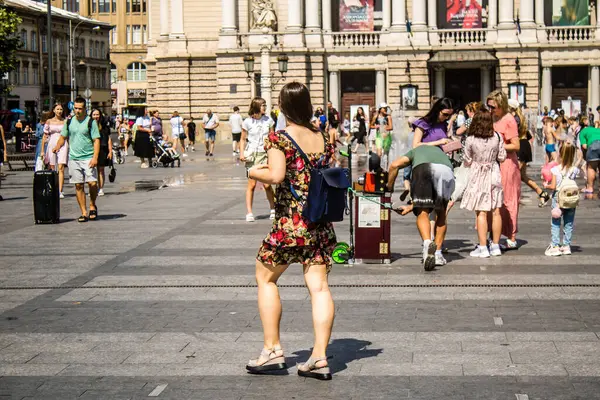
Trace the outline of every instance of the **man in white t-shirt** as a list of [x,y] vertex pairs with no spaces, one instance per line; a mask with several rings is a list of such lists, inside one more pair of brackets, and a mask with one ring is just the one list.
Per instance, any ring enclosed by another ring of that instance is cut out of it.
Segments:
[[185,133],[184,126],[185,126],[183,118],[179,115],[178,111],[174,111],[174,112],[170,120],[171,127],[172,131],[172,137],[174,145],[174,149],[176,152],[181,143],[181,152],[184,158],[188,156],[185,152]]
[[232,140],[233,156],[239,156],[240,152],[240,143],[241,139],[243,118],[240,114],[238,105],[233,108],[234,113],[230,115],[229,122],[231,127],[232,135]]
[[205,130],[205,136],[206,156],[213,156],[216,136],[216,129],[219,125],[219,119],[217,114],[212,113],[212,110],[208,109],[202,120],[202,125]]

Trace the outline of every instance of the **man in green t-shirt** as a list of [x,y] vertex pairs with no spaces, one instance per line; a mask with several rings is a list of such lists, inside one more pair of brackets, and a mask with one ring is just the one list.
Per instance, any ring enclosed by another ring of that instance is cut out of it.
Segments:
[[584,153],[587,166],[587,186],[585,190],[586,193],[593,193],[594,189],[594,184],[596,177],[596,173],[600,165],[600,129],[592,127],[585,127],[579,134],[579,142]]
[[[431,271],[437,266],[445,265],[446,261],[442,254],[442,247],[447,228],[446,223],[446,209],[455,187],[453,168],[448,156],[437,146],[431,146],[421,145],[411,150],[406,154],[390,164],[389,177],[387,186],[388,190],[393,191],[395,182],[399,170],[408,166],[412,167],[411,189],[412,205],[412,211],[417,217],[417,227],[423,241],[423,263],[426,271]],[[430,214],[435,211],[436,216],[435,221],[435,242],[431,240]]]
[[[96,200],[98,191],[97,180],[97,169],[96,169],[100,147],[100,135],[96,121],[91,120],[91,117],[86,115],[85,101],[82,97],[77,97],[74,102],[74,106],[75,116],[65,122],[59,140],[54,150],[55,154],[63,145],[68,138],[69,144],[69,166],[70,182],[75,184],[76,192],[76,197],[82,213],[78,220],[80,222],[87,222],[88,220],[96,220],[98,215],[96,204]],[[90,210],[88,216],[84,186],[87,181],[90,197]]]

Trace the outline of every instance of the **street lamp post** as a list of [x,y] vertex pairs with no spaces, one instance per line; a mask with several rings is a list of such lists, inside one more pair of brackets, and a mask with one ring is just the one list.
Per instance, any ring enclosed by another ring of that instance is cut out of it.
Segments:
[[[267,103],[267,112],[270,112],[271,106],[271,90],[274,88],[276,84],[285,79],[285,75],[288,71],[288,66],[289,58],[285,53],[281,53],[277,58],[278,64],[278,69],[281,75],[279,78],[271,74],[270,63],[270,56],[271,48],[268,44],[261,47],[261,77],[260,82],[262,95]],[[251,75],[254,71],[255,58],[252,53],[247,53],[243,58],[244,68],[247,75],[247,79],[256,83],[260,83]]]
[[[69,20],[69,55],[70,77],[71,77],[70,82],[70,101],[73,102],[76,96],[76,82],[75,65],[73,57],[74,47],[74,39],[75,41],[74,35],[77,29],[84,21],[80,21],[73,29],[72,26],[72,22],[73,21]],[[96,26],[91,29],[96,30],[100,29],[100,26]]]

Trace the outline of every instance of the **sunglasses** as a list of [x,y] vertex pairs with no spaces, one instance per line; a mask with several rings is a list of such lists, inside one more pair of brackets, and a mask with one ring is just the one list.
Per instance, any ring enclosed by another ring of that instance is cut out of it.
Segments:
[[492,111],[496,109],[498,107],[494,106],[488,104],[487,107],[490,111]]
[[451,117],[452,115],[452,113],[449,113],[441,112],[442,115],[446,117]]

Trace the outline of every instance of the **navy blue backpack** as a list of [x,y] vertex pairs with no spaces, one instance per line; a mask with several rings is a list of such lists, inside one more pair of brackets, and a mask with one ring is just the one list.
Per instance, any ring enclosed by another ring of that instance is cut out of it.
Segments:
[[[327,165],[323,165],[323,157],[315,166],[310,160],[300,147],[288,133],[284,132],[285,135],[300,154],[307,166],[309,166],[310,178],[309,188],[304,205],[302,216],[313,223],[334,222],[342,221],[347,205],[347,192],[351,184],[348,178],[348,171],[346,168],[330,167]],[[295,199],[299,201],[300,197],[290,184],[291,192]],[[327,142],[325,139],[325,150]]]

